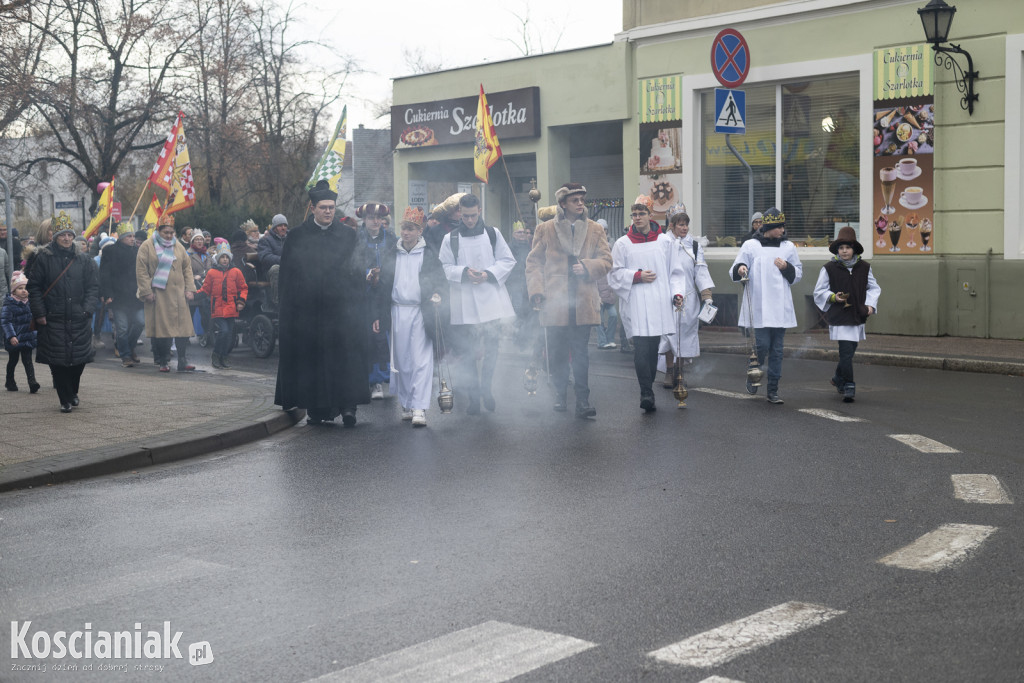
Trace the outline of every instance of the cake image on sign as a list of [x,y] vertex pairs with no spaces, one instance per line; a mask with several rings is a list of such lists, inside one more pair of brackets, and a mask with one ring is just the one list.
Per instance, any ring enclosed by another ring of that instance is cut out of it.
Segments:
[[438,144],[432,129],[425,126],[407,127],[402,133],[399,140],[405,145],[411,147],[418,147],[436,145]]
[[667,131],[661,130],[656,138],[651,141],[651,150],[647,165],[649,171],[674,169],[676,163],[676,159],[669,140],[669,135]]
[[655,180],[650,194],[654,204],[654,211],[658,213],[664,213],[674,202],[676,195],[676,191],[670,182],[663,180]]

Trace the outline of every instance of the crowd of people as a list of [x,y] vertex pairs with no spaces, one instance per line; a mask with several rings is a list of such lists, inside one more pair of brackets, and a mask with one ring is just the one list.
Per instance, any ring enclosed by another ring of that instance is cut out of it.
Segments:
[[[555,191],[556,205],[542,209],[535,231],[518,222],[507,242],[501,230],[486,223],[478,196],[459,193],[438,204],[430,214],[408,208],[392,231],[390,208],[383,202],[366,203],[355,210],[359,222],[337,215],[336,194],[324,181],[309,191],[311,211],[302,224],[291,230],[285,215],[275,215],[264,235],[250,219],[226,239],[189,227],[176,231],[172,215],[162,219],[151,235],[125,224],[96,242],[94,255],[65,214],[44,222],[24,246],[17,240],[14,271],[3,278],[2,331],[9,357],[5,387],[16,392],[15,368],[22,363],[31,394],[40,390],[32,360],[49,366],[62,413],[76,408],[83,369],[94,357],[105,320],[111,319],[116,355],[125,369],[139,365],[139,339],[144,332],[159,371],[190,372],[189,346],[198,326],[211,332],[213,368],[229,368],[237,320],[257,287],[267,291],[262,306],[278,315],[280,348],[275,402],[284,408],[305,408],[310,425],[341,419],[345,426],[355,426],[357,407],[390,394],[398,397],[402,420],[424,427],[441,358],[453,366],[454,404],[469,416],[498,410],[493,381],[500,343],[509,334],[531,357],[531,370],[547,369],[554,393],[553,410],[589,420],[598,414],[590,399],[589,358],[592,329],[597,327],[597,348],[632,352],[641,411],[656,411],[655,380],[661,370],[666,388],[683,381],[678,367],[700,355],[699,320],[714,312],[713,283],[700,241],[693,238],[685,205],[671,206],[664,229],[654,221],[652,199],[641,194],[630,207],[631,225],[611,244],[606,224],[589,218],[584,185],[568,181]],[[785,237],[785,214],[774,207],[752,217],[750,238],[743,242],[728,274],[743,286],[738,325],[753,330],[758,363],[767,365],[767,401],[779,405],[785,330],[797,326],[791,289],[803,277],[797,249]],[[824,312],[841,358],[830,381],[845,401],[854,401],[853,357],[881,293],[852,228],[843,228],[829,248],[835,256],[821,270],[814,291],[814,301]],[[748,379],[746,390],[753,394],[760,388]]]

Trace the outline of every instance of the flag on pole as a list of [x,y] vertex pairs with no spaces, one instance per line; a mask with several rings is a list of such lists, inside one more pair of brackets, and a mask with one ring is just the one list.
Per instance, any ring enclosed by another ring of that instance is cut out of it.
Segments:
[[110,217],[113,198],[114,182],[114,177],[102,192],[98,203],[97,212],[82,235],[88,239],[96,234],[99,229]]
[[338,192],[338,182],[341,177],[346,148],[347,120],[347,106],[346,104],[333,135],[306,186],[307,190],[311,189],[321,180],[327,180],[333,192]]
[[147,209],[143,223],[142,229],[147,230],[147,236],[151,237],[160,217],[160,203],[156,194],[154,194],[152,200]]
[[162,212],[168,214],[195,205],[195,190],[186,137],[183,127],[183,113],[179,112],[176,119],[151,173],[149,180],[154,184],[168,191],[167,201]]
[[501,150],[491,117],[484,90],[481,83],[476,122],[474,157],[474,168],[476,177],[484,183],[488,183],[489,170],[498,160],[501,156]]

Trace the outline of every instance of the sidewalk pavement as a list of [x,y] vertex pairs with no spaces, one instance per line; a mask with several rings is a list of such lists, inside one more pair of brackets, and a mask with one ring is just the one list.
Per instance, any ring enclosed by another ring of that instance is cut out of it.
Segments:
[[19,392],[0,391],[0,492],[119,472],[190,457],[255,441],[294,425],[305,416],[302,410],[283,411],[273,404],[275,378],[254,373],[215,370],[198,364],[198,372],[161,374],[155,365],[145,362],[131,369],[122,368],[119,361],[101,352],[94,363],[87,364],[80,387],[81,405],[68,414],[62,414],[45,365],[35,367],[42,390],[30,395],[20,364],[16,372]]
[[[200,365],[197,373],[161,375],[151,363],[124,370],[118,361],[101,354],[102,359],[87,366],[82,379],[82,404],[70,414],[61,414],[47,367],[36,367],[43,388],[36,395],[29,394],[20,365],[16,375],[22,391],[0,393],[0,492],[118,472],[200,455],[258,440],[296,424],[304,415],[304,410],[283,411],[273,404],[275,377],[236,370],[216,371]],[[857,350],[856,363],[1024,376],[1024,340],[869,335]],[[815,360],[837,361],[837,346],[824,330],[806,333],[788,332],[785,341],[787,356]],[[749,354],[749,343],[739,330],[701,330],[702,352]]]

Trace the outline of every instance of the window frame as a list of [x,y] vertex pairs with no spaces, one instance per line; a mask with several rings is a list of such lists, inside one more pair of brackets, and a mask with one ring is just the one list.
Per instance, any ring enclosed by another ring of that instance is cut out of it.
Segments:
[[[834,75],[857,74],[859,81],[859,159],[860,173],[859,204],[860,222],[858,236],[865,249],[864,258],[873,256],[872,215],[873,187],[870,173],[865,176],[864,169],[872,169],[871,125],[873,118],[872,84],[873,80],[872,53],[851,56],[757,67],[752,67],[744,84],[768,84]],[[683,126],[682,139],[690,141],[688,160],[689,174],[684,170],[684,185],[691,204],[697,234],[703,235],[703,220],[701,200],[702,175],[701,104],[701,93],[711,89],[722,87],[711,72],[684,76],[682,80],[683,112]],[[733,259],[740,247],[707,247],[706,254],[713,259]],[[832,256],[827,247],[798,247],[801,256],[826,259]],[[776,169],[775,206],[779,206],[783,181],[781,156],[776,155]],[[781,139],[783,121],[776,116],[776,137]],[[780,103],[781,89],[776,88],[777,111]]]

